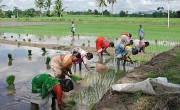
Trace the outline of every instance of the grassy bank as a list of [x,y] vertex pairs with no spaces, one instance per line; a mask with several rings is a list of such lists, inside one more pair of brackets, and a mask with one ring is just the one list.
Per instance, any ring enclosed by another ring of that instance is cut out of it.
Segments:
[[163,77],[167,77],[168,81],[169,81],[176,84],[180,84],[180,50],[177,50],[176,52],[176,56],[169,64],[165,66],[164,71],[158,73],[154,73],[147,76],[148,77],[152,78]]

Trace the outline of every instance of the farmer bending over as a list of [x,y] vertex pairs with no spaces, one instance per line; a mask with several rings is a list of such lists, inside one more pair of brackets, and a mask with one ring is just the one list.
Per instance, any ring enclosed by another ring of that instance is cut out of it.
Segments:
[[109,47],[114,47],[114,43],[112,42],[110,42],[103,37],[98,37],[96,40],[96,48],[98,55],[100,59],[103,57],[103,52],[108,54],[109,56],[110,54],[106,49]]
[[133,40],[131,40],[132,35],[129,33],[122,33],[120,40],[120,44],[122,44],[126,46],[131,45],[133,44]]
[[[71,72],[72,63],[75,62],[80,58],[81,58],[81,57],[80,53],[77,53],[73,54],[64,54],[56,56],[51,59],[50,65],[52,69],[54,72],[54,77],[64,79],[66,74],[67,75],[70,77],[72,76],[72,70]],[[67,73],[69,72],[70,74]]]
[[120,61],[123,60],[124,60],[123,66],[125,69],[125,65],[126,61],[131,62],[129,63],[133,63],[133,62],[130,57],[131,54],[135,55],[138,54],[138,50],[133,48],[129,46],[125,46],[122,44],[118,44],[115,48],[115,53],[117,61],[117,67],[119,71]]
[[39,110],[39,107],[41,107],[48,110],[56,110],[55,98],[56,99],[57,99],[58,108],[61,110],[65,110],[66,105],[63,101],[62,103],[62,96],[64,90],[64,92],[68,92],[72,90],[73,90],[74,86],[71,80],[69,79],[60,80],[60,79],[52,77],[48,74],[38,74],[40,75],[36,75],[32,80],[32,84],[31,97],[30,102],[31,100],[31,110]]
[[81,57],[82,58],[79,58],[76,62],[72,63],[74,64],[74,73],[76,73],[76,64],[79,64],[79,70],[81,74],[81,72],[82,63],[83,63],[85,67],[89,72],[90,70],[90,69],[88,65],[87,64],[87,60],[91,60],[93,58],[93,54],[89,52],[87,52],[81,48],[79,47],[77,47],[72,49],[72,54],[80,53]]
[[134,45],[136,49],[140,52],[143,51],[145,54],[145,49],[148,45],[149,47],[149,42],[143,42],[142,40],[140,44],[140,40],[134,40]]

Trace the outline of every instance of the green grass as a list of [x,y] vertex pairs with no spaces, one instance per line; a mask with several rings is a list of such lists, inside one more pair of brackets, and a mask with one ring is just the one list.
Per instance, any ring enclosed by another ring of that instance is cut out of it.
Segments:
[[[153,24],[162,25],[167,25],[167,18],[152,18],[136,17],[108,17],[104,16],[104,17],[97,15],[67,15],[60,18],[61,17],[37,17],[29,18],[31,17],[23,18],[0,18],[0,20],[8,20],[25,21],[43,21],[47,22],[45,21],[62,22],[70,22],[72,21],[85,23],[89,22],[94,23],[104,22],[105,23],[110,23],[127,24],[125,23],[132,24],[151,24],[155,25]],[[179,25],[180,23],[180,19],[176,18],[170,18],[170,25]]]
[[175,57],[168,65],[167,64],[164,71],[157,73],[153,73],[147,76],[148,77],[152,78],[163,77],[167,77],[168,81],[169,81],[173,83],[180,84],[180,50],[178,50],[177,53],[176,59]]
[[120,36],[122,32],[129,32],[133,35],[132,39],[136,39],[138,38],[138,34],[139,24],[142,24],[145,32],[145,39],[150,40],[158,40],[172,41],[176,41],[180,42],[180,37],[179,33],[180,25],[180,19],[176,18],[170,18],[170,28],[167,27],[167,18],[153,18],[133,17],[105,17],[90,15],[67,15],[61,18],[57,17],[44,17],[24,18],[6,18],[4,19],[0,18],[0,20],[4,20],[6,21],[10,20],[21,21],[40,21],[47,22],[52,21],[56,23],[63,22],[62,24],[49,25],[33,26],[20,26],[14,27],[0,28],[0,32],[9,32],[29,34],[41,35],[56,36],[60,36],[71,35],[70,29],[71,23],[71,21],[75,21],[76,32],[77,36],[78,34],[88,36],[98,36],[113,37],[115,38]]

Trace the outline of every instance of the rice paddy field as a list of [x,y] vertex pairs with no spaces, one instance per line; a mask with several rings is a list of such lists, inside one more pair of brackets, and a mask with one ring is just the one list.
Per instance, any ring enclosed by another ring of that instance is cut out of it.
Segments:
[[[5,99],[4,103],[0,105],[0,109],[4,110],[8,110],[12,108],[16,110],[23,109],[21,108],[28,109],[29,107],[29,100],[30,96],[31,80],[34,75],[39,73],[35,73],[36,71],[41,72],[52,72],[45,64],[45,60],[47,57],[51,57],[60,53],[68,53],[71,51],[52,50],[48,50],[47,54],[43,55],[41,50],[38,48],[21,47],[22,42],[46,44],[60,44],[66,46],[71,46],[71,21],[74,21],[75,23],[76,32],[74,46],[82,46],[84,43],[84,46],[89,46],[95,49],[95,39],[99,36],[103,36],[110,40],[114,41],[117,46],[118,40],[123,32],[128,32],[132,34],[132,40],[138,39],[138,33],[139,25],[142,24],[144,29],[145,35],[144,41],[149,41],[150,45],[145,49],[146,53],[141,53],[132,57],[133,60],[136,61],[136,65],[127,64],[131,69],[138,66],[143,64],[152,59],[152,57],[160,53],[167,51],[180,44],[180,19],[174,18],[170,19],[170,27],[167,27],[167,18],[132,18],[128,17],[124,18],[118,17],[85,16],[74,16],[65,16],[61,18],[43,18],[26,18],[0,19],[0,24],[3,22],[16,22],[20,24],[28,22],[34,25],[14,25],[0,26],[0,39],[10,40],[16,42],[17,46],[13,46],[8,44],[0,44],[0,59],[4,62],[0,62],[0,66],[4,67],[0,69],[0,77],[4,79],[0,81],[1,84],[0,89],[4,90],[0,94],[0,98]],[[118,79],[122,78],[126,74],[122,71],[117,71],[113,68],[114,66],[113,58],[105,65],[111,68],[105,75],[97,74],[84,75],[84,80],[80,82],[75,85],[77,87],[75,91],[69,93],[65,96],[67,100],[72,100],[77,102],[77,106],[72,109],[85,110],[90,110],[96,102],[100,100],[103,95]],[[10,93],[6,91],[5,77],[12,74],[16,76],[15,82],[16,92]],[[96,60],[99,58],[95,54],[95,59],[89,64],[93,67],[93,72],[96,73],[95,66]],[[15,59],[9,63],[7,57],[11,53]],[[27,56],[27,52],[30,48],[32,51],[32,58]],[[40,22],[46,23],[47,22],[51,22],[51,24],[43,24],[39,25]],[[83,72],[88,73],[84,69],[86,69],[83,67]],[[9,107],[9,103],[14,105]],[[26,78],[26,72],[29,75]],[[27,67],[23,68],[25,64]],[[21,90],[25,87],[24,91]],[[83,86],[84,83],[86,87]]]

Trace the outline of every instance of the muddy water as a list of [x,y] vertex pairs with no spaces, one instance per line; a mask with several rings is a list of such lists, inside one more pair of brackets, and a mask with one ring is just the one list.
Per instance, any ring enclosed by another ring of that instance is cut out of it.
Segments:
[[[40,48],[15,46],[14,45],[0,44],[0,98],[0,109],[3,110],[12,110],[10,109],[18,110],[22,109],[23,110],[28,109],[30,108],[30,104],[29,100],[30,98],[31,84],[31,80],[36,74],[43,73],[52,73],[52,70],[47,68],[45,61],[47,57],[52,57],[59,54],[64,53],[71,53],[67,51],[63,51],[47,49],[48,52],[47,52],[44,56],[42,51]],[[72,37],[64,37],[62,41],[62,39],[57,39],[57,37],[51,37],[45,36],[40,39],[35,36],[31,35],[19,34],[21,35],[15,34],[5,33],[1,36],[6,36],[6,39],[11,40],[24,41],[28,42],[28,38],[29,40],[31,37],[31,42],[41,43],[45,43],[49,44],[51,43],[55,44],[55,43],[68,45],[72,42],[68,40]],[[83,82],[75,83],[75,90],[72,92],[67,94],[68,98],[66,99],[69,99],[75,95],[81,90],[88,87],[88,83],[85,81],[81,81]],[[15,88],[12,92],[12,90],[7,90],[6,86],[6,77],[10,75],[15,75],[16,79],[15,80]],[[88,38],[90,41],[90,46],[95,46],[95,37],[80,37],[80,39],[76,38],[74,39],[78,41],[78,42],[77,46],[81,46],[81,43],[85,43],[86,46],[88,43]],[[107,56],[104,57],[104,65],[109,68],[116,68],[114,62],[114,61],[111,57]],[[87,97],[82,100],[81,102],[85,102],[83,103],[78,102],[78,110],[84,110],[89,106],[87,101]],[[95,56],[92,60],[88,61],[89,66],[96,67],[98,58],[99,57]],[[82,65],[82,74],[76,73],[77,74],[83,77],[85,77],[88,73],[86,69]],[[131,70],[135,67],[134,65],[130,65],[127,67],[127,71]],[[7,56],[10,53],[11,54],[13,59],[10,63]],[[32,55],[28,57],[28,50],[32,50]],[[92,70],[95,74],[96,70],[97,69],[93,68]],[[107,61],[105,61],[105,60],[106,59],[111,59]]]
[[[4,39],[18,41],[30,42],[34,43],[49,44],[57,44],[66,45],[70,46],[68,45],[80,46],[84,45],[85,46],[95,47],[95,43],[96,37],[92,36],[79,36],[81,37],[76,36],[73,38],[70,36],[63,36],[59,37],[55,36],[39,36],[28,34],[23,34],[7,33],[1,33],[0,35],[0,39]],[[149,41],[151,45],[159,45],[170,46],[174,46],[180,44],[180,42],[161,41],[156,40],[152,41],[154,40],[147,40]],[[111,39],[111,40],[115,42],[115,44],[117,44],[119,40]]]

